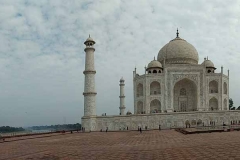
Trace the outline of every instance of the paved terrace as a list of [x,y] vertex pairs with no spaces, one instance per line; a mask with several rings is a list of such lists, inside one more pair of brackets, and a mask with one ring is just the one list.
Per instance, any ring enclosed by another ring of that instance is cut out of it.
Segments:
[[[51,136],[26,137],[10,139],[6,139],[4,143],[0,143],[0,160],[59,160],[72,160],[83,159],[87,160],[98,159],[122,159],[126,160],[145,159],[172,159],[176,160],[187,159],[192,160],[196,159],[200,160],[207,159],[240,159],[240,131],[216,133],[211,133],[187,135],[182,134],[173,130],[164,130],[160,131],[154,130],[156,131],[143,131],[142,135],[138,131],[108,132],[109,133],[103,132],[79,133],[55,134]],[[27,138],[33,138],[31,139],[25,139]]]

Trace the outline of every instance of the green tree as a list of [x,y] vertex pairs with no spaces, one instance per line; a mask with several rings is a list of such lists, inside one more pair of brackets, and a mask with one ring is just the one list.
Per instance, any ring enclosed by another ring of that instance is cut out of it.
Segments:
[[239,110],[240,110],[240,106],[236,109]]
[[8,126],[1,126],[0,128],[0,132],[6,133],[7,132],[14,132],[23,131],[25,130],[21,127],[17,128]]
[[234,109],[235,111],[235,106],[233,109],[233,103],[234,105],[232,98],[230,98],[229,101],[229,110],[233,110]]

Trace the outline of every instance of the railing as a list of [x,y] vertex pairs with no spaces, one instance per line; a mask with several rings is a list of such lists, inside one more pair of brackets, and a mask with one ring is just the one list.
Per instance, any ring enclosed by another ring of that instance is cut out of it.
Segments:
[[19,132],[7,133],[3,133],[0,135],[0,139],[10,138],[19,137],[31,136],[38,135],[43,135],[57,133],[67,133],[67,132],[71,133],[75,131],[78,132],[82,130],[78,129],[80,130],[75,129],[73,130],[63,130],[43,132],[42,131],[36,132]]

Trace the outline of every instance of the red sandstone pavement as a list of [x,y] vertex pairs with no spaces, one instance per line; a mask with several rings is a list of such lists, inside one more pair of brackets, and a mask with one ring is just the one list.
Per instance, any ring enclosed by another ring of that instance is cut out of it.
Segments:
[[180,133],[173,130],[166,130],[162,131],[145,131],[141,134],[136,131],[122,132],[100,132],[82,133],[66,134],[64,135],[60,134],[51,136],[32,139],[28,139],[15,141],[11,141],[11,139],[5,139],[10,142],[0,143],[0,160],[71,160],[84,159],[88,160],[113,159],[122,159],[126,160],[135,159],[169,159],[180,160],[187,159],[192,160],[196,159],[200,160],[207,159],[240,159],[240,132],[236,131],[219,133],[210,133],[186,135]]

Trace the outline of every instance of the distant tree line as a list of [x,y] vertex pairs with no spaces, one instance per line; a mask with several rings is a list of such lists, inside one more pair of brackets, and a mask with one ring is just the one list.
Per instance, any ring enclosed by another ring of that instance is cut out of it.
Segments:
[[1,133],[5,133],[14,132],[24,131],[26,130],[21,127],[14,127],[6,126],[2,126],[0,127],[0,131]]
[[35,130],[53,130],[57,131],[64,130],[81,130],[81,124],[77,123],[75,124],[63,124],[59,125],[61,124],[56,125],[52,125],[46,126],[48,125],[42,126],[33,126],[28,128],[28,129]]
[[240,106],[237,107],[237,108],[233,105],[234,103],[231,97],[229,100],[229,110],[240,110]]

